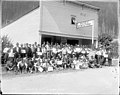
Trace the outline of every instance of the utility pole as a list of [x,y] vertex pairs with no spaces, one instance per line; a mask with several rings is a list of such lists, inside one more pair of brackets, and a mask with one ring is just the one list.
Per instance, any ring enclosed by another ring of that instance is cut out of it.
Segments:
[[94,19],[92,22],[92,46],[94,43]]
[[41,43],[42,37],[42,32],[41,34],[42,30],[42,21],[43,11],[42,7],[43,8],[42,4],[42,0],[40,0],[39,3],[39,15],[40,13],[39,17],[40,15],[39,28],[39,43],[41,46],[42,41]]

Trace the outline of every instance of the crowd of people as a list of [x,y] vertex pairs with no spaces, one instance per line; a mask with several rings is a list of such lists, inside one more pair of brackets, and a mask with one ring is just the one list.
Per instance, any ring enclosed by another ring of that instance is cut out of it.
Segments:
[[110,66],[112,63],[112,59],[110,51],[105,49],[104,47],[102,48],[95,48],[93,49],[86,46],[74,45],[75,46],[65,43],[67,44],[57,44],[59,43],[54,44],[54,45],[47,42],[45,42],[41,45],[37,44],[37,42],[33,43],[35,44],[31,44],[25,43],[27,44],[22,44],[16,43],[16,46],[12,46],[10,47],[6,46],[3,51],[2,58],[2,64],[5,64],[5,67],[7,71],[9,71],[13,70],[16,72],[20,72],[22,73],[23,71],[30,72],[44,72],[53,71],[57,69],[68,69],[66,68],[79,69],[95,68],[99,68],[101,67],[107,63]]

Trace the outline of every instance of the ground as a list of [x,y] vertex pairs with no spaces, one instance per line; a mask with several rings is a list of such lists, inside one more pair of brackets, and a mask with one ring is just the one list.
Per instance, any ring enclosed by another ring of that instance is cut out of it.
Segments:
[[119,80],[118,73],[119,73],[118,68],[117,66],[113,66],[111,67],[106,67],[93,69],[77,70],[69,70],[50,72],[46,73],[28,74],[6,76],[4,75],[2,78],[2,90],[3,94],[12,93],[10,94],[23,93],[44,93],[44,94],[48,93],[55,94],[59,93],[64,94],[62,93],[79,94],[103,94],[108,95],[112,94],[113,95],[118,94],[119,90],[119,85],[118,78]]

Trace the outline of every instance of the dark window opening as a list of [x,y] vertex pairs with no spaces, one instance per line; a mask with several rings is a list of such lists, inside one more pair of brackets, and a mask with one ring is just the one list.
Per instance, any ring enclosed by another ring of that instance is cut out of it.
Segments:
[[71,20],[71,24],[75,25],[76,19],[75,15],[74,18],[72,15]]
[[77,40],[71,39],[73,40],[67,39],[67,43],[71,45],[75,45],[78,44],[79,41]]

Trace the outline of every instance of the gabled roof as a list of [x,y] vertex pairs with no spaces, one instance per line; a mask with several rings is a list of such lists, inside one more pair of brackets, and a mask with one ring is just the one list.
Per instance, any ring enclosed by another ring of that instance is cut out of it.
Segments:
[[81,5],[82,6],[83,6],[96,10],[98,10],[99,12],[100,8],[89,4],[88,4],[81,1],[75,0],[68,0],[68,2],[70,2]]

